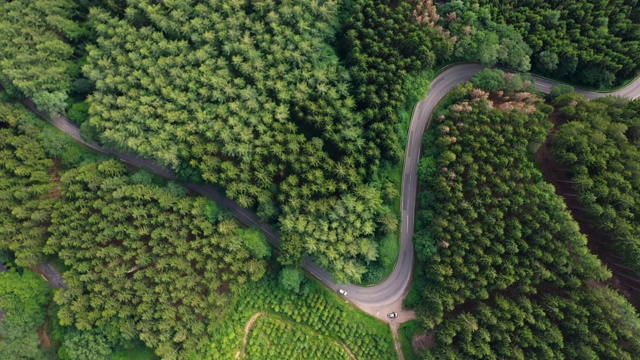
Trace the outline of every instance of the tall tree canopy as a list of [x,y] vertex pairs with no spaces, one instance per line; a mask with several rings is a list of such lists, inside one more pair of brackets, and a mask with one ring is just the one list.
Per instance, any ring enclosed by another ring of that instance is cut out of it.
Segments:
[[76,4],[70,0],[44,0],[40,1],[24,0],[0,0],[0,66],[0,80],[8,86],[14,87],[21,93],[33,99],[34,103],[42,110],[51,113],[59,113],[64,111],[67,94],[71,87],[71,82],[74,76],[73,66],[70,60],[74,52],[69,40],[77,37],[81,31],[79,26],[73,20]]
[[639,5],[638,0],[601,0],[597,1],[575,0],[479,0],[480,3],[489,5],[492,13],[497,20],[512,25],[533,50],[533,70],[569,81],[596,87],[610,86],[635,76],[640,68],[640,17],[638,13]]
[[39,140],[40,129],[29,120],[30,116],[22,108],[0,101],[0,160],[0,219],[0,249],[8,249],[15,253],[17,264],[24,267],[33,266],[42,261],[42,248],[47,237],[47,228],[53,203],[52,191],[54,187],[49,173],[54,164],[45,151]]
[[108,160],[98,164],[93,163],[68,171],[62,176],[63,198],[56,204],[49,229],[51,234],[44,251],[58,254],[70,268],[64,275],[68,287],[56,293],[55,299],[62,307],[59,313],[61,325],[75,324],[79,330],[88,330],[95,326],[115,325],[125,339],[140,338],[160,356],[171,358],[178,348],[189,351],[205,343],[207,335],[206,325],[218,317],[218,312],[227,301],[226,288],[234,289],[244,282],[260,280],[266,269],[265,261],[251,255],[255,239],[250,239],[250,247],[245,244],[236,220],[223,213],[213,214],[205,198],[184,197],[185,190],[170,182],[166,187],[137,182],[126,175],[126,168],[115,160]]
[[[199,173],[205,181],[221,187],[242,206],[255,209],[262,218],[281,221],[284,264],[299,264],[303,255],[310,255],[329,268],[341,279],[359,279],[377,254],[378,218],[389,211],[381,203],[382,181],[369,183],[376,173],[383,153],[389,158],[398,159],[398,146],[395,140],[395,112],[402,101],[395,101],[407,71],[433,64],[434,58],[429,39],[432,29],[411,21],[413,7],[398,2],[397,14],[388,4],[366,1],[357,4],[349,26],[354,26],[352,40],[340,47],[356,70],[346,71],[331,45],[338,23],[339,1],[329,0],[304,2],[284,1],[157,2],[147,1],[129,2],[123,18],[97,8],[92,14],[99,37],[96,45],[90,48],[85,74],[96,83],[96,91],[90,98],[90,122],[107,144],[135,151],[176,169],[181,175]],[[387,29],[382,33],[375,22],[368,23],[372,13],[384,17]],[[388,70],[374,73],[365,68],[368,61]],[[374,49],[363,48],[355,42],[376,43],[377,38],[382,44]],[[384,54],[391,54],[399,63],[390,67]],[[383,106],[392,117],[372,115]],[[377,89],[383,89],[382,103],[375,95]],[[375,74],[394,77],[392,84]],[[396,42],[397,35],[408,37],[405,42]],[[376,29],[374,35],[357,33]],[[365,123],[359,110],[367,114]],[[391,76],[395,68],[401,73]]]
[[[509,289],[524,294],[535,294],[537,285],[544,282],[558,286],[581,279],[603,280],[609,273],[586,247],[586,239],[559,196],[555,195],[553,187],[543,181],[542,176],[527,155],[544,140],[550,125],[546,113],[538,109],[549,110],[534,94],[523,92],[489,94],[468,84],[453,90],[444,111],[437,113],[425,140],[430,144],[419,164],[419,180],[424,189],[419,196],[420,207],[414,240],[418,258],[426,265],[423,270],[428,286],[424,289],[421,315],[430,326],[437,324],[445,313],[470,299],[487,299],[492,291]],[[506,74],[508,82],[515,81],[513,74]]]
[[[423,267],[418,271],[424,286],[419,295],[417,313],[424,326],[435,333],[435,344],[424,352],[424,359],[599,359],[634,359],[640,357],[640,320],[633,306],[622,296],[599,282],[611,275],[587,248],[586,239],[552,186],[546,183],[530,158],[531,154],[545,138],[550,125],[546,118],[551,109],[530,93],[513,84],[527,84],[516,76],[490,70],[479,75],[471,83],[491,88],[497,92],[490,94],[469,84],[455,89],[435,116],[425,140],[434,145],[425,149],[425,155],[420,161],[418,173],[422,187],[415,240],[418,257]],[[501,86],[496,75],[503,77]]]
[[556,98],[556,103],[566,115],[568,122],[560,127],[553,139],[553,154],[559,164],[568,167],[568,174],[578,195],[578,200],[600,230],[612,235],[611,242],[613,247],[631,268],[640,274],[640,100],[628,101],[620,99],[608,98],[587,102],[578,95],[567,94]]

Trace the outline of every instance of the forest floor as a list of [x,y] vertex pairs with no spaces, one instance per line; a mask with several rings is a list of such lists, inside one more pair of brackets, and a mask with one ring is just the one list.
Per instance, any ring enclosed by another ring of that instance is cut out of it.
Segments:
[[559,128],[565,121],[561,114],[557,111],[550,115],[549,119],[554,124],[554,128],[550,131],[545,141],[535,154],[535,160],[543,174],[545,181],[554,185],[557,194],[562,196],[575,221],[579,224],[580,231],[587,236],[589,249],[595,254],[611,269],[613,276],[604,283],[618,290],[631,302],[636,306],[640,306],[640,301],[638,295],[640,295],[640,275],[627,268],[622,263],[622,258],[617,255],[611,245],[611,239],[609,235],[597,229],[593,224],[593,220],[583,209],[578,201],[578,196],[567,174],[568,170],[556,162],[552,154],[552,141]]

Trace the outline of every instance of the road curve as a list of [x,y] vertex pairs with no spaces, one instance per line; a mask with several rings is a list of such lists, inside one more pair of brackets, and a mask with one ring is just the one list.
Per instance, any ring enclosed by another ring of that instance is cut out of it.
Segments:
[[[462,64],[453,66],[442,72],[432,81],[430,90],[426,93],[426,97],[415,106],[410,125],[406,150],[402,184],[400,247],[399,258],[391,274],[383,281],[373,286],[360,286],[349,284],[336,284],[329,273],[308,258],[304,259],[304,268],[327,286],[335,290],[342,288],[348,292],[347,299],[357,305],[363,310],[387,322],[386,313],[392,311],[399,312],[398,322],[412,317],[412,313],[401,311],[401,301],[408,290],[413,266],[414,254],[412,241],[417,187],[417,168],[423,135],[433,111],[441,99],[458,84],[467,81],[483,67],[476,64]],[[138,167],[145,167],[157,174],[172,180],[176,179],[174,174],[150,160],[129,153],[103,148],[92,142],[82,139],[78,126],[63,116],[51,118],[36,109],[31,100],[25,100],[25,105],[79,142],[97,151],[107,154],[111,154],[123,161]],[[210,185],[184,184],[188,188],[197,193],[210,198],[233,213],[235,217],[247,226],[253,226],[260,229],[272,245],[279,248],[278,235],[271,226],[263,222],[252,212],[240,206],[234,201],[221,195],[217,189]],[[624,88],[610,93],[599,92],[576,89],[588,99],[612,95],[634,99],[640,96],[640,77]],[[548,93],[552,86],[562,83],[533,75],[534,82],[540,91]]]

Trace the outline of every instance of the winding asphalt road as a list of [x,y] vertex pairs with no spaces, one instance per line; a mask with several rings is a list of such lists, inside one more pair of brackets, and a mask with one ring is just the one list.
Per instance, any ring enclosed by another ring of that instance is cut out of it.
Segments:
[[[400,251],[398,260],[392,273],[383,281],[373,286],[366,287],[348,284],[337,284],[332,281],[331,275],[308,258],[304,262],[304,268],[333,290],[343,289],[348,292],[347,299],[365,311],[385,321],[389,321],[386,316],[387,312],[396,311],[400,316],[392,322],[400,322],[414,317],[411,311],[401,311],[401,303],[408,290],[412,273],[414,252],[412,243],[417,185],[417,166],[420,155],[422,138],[433,111],[441,99],[459,83],[467,81],[483,67],[475,64],[462,64],[453,66],[440,73],[433,81],[425,99],[421,101],[415,106],[411,121],[405,156],[405,166],[403,171],[401,212]],[[71,136],[77,141],[97,151],[115,156],[125,162],[138,167],[145,167],[157,174],[169,179],[175,180],[175,175],[152,161],[129,153],[103,148],[96,144],[85,140],[80,136],[79,127],[65,117],[50,118],[36,109],[32,102],[28,100],[24,103],[31,109]],[[271,244],[279,248],[278,235],[272,227],[260,221],[254,213],[240,206],[232,200],[222,196],[212,185],[183,184],[188,188],[197,193],[210,198],[229,210],[245,225],[260,228]],[[588,99],[606,96],[619,96],[633,99],[640,96],[640,78],[623,88],[614,92],[606,93],[583,90],[576,90]],[[553,86],[561,83],[533,75],[534,82],[540,91],[548,93]]]

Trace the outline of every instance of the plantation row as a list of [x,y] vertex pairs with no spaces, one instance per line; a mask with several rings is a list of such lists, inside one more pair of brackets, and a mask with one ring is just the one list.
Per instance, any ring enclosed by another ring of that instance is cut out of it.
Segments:
[[247,359],[281,360],[279,359],[339,360],[351,359],[349,355],[344,348],[327,337],[319,335],[303,326],[294,324],[270,315],[262,315],[253,325],[247,348]]

